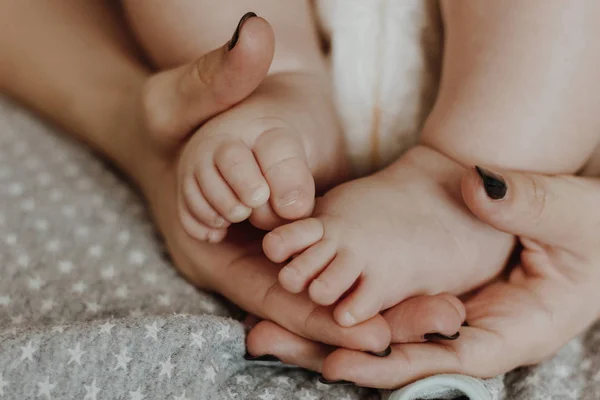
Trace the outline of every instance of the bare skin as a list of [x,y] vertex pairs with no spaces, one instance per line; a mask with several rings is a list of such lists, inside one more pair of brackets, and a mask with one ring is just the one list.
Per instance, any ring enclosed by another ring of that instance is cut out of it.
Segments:
[[[432,164],[446,162],[454,174],[439,171],[422,174],[423,168],[415,168],[415,155],[404,156],[389,168],[363,180],[340,186],[318,201],[315,219],[295,222],[277,229],[266,237],[263,248],[273,262],[283,262],[293,255],[298,256],[283,268],[279,278],[282,286],[295,294],[306,289],[317,304],[330,305],[340,301],[335,310],[336,321],[345,327],[361,322],[414,294],[457,293],[478,285],[500,271],[512,247],[510,235],[490,234],[489,227],[471,221],[471,217],[453,204],[463,168],[478,164],[546,173],[573,173],[583,166],[600,140],[600,122],[598,118],[600,82],[596,77],[600,66],[600,50],[591,54],[585,43],[600,34],[600,28],[593,17],[600,12],[598,1],[578,0],[566,13],[561,1],[536,1],[476,3],[447,1],[442,4],[446,36],[442,82],[435,106],[424,127],[421,144],[437,156],[428,158]],[[549,40],[559,26],[579,26],[560,34],[560,40]]]
[[[460,327],[460,338],[454,341],[419,342],[418,338],[406,333],[406,322],[419,321],[423,298],[418,302],[406,301],[385,312],[384,316],[392,328],[393,351],[389,357],[379,359],[346,349],[333,349],[297,336],[270,322],[262,322],[250,332],[247,340],[248,350],[253,355],[272,354],[285,361],[321,372],[325,378],[335,383],[340,380],[353,382],[361,386],[381,388],[397,388],[419,379],[438,373],[456,373],[482,377],[493,377],[520,366],[535,364],[552,355],[572,338],[594,323],[600,314],[598,288],[600,277],[597,231],[599,224],[597,205],[600,197],[600,180],[567,176],[547,176],[498,170],[509,188],[504,199],[495,201],[487,196],[480,177],[474,169],[468,169],[462,179],[462,194],[470,210],[483,221],[498,229],[518,236],[524,248],[517,263],[507,279],[487,285],[465,301],[468,326]],[[447,316],[455,312],[437,299],[428,300],[438,310],[443,309]]]
[[[191,62],[199,56],[214,48],[219,39],[225,41],[231,33],[230,29],[224,29],[221,23],[243,15],[249,9],[267,17],[272,24],[276,39],[267,77],[253,93],[234,107],[205,124],[185,146],[179,165],[178,191],[181,223],[194,239],[218,243],[225,237],[228,225],[249,219],[258,228],[270,229],[284,222],[310,216],[314,206],[315,191],[326,189],[347,178],[347,167],[342,137],[332,103],[327,72],[318,44],[308,2],[297,2],[287,5],[273,1],[232,2],[225,7],[215,7],[207,2],[182,0],[168,3],[158,1],[142,2],[131,0],[126,2],[129,18],[140,40],[159,68]],[[162,126],[162,136],[176,139],[177,131],[169,126]],[[240,22],[241,26],[255,23],[254,16]],[[169,24],[176,19],[179,24]],[[199,17],[192,20],[189,15]]]

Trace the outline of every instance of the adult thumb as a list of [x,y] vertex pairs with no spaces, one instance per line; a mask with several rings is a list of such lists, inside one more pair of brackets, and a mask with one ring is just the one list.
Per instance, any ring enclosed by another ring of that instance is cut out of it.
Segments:
[[569,176],[548,176],[530,173],[511,172],[505,171],[498,173],[479,167],[468,169],[462,181],[462,193],[466,204],[473,213],[484,222],[504,232],[535,240],[543,244],[575,251],[588,247],[591,241],[595,240],[600,220],[598,209],[600,202],[600,185],[598,180]]
[[253,92],[267,75],[274,55],[274,34],[272,28],[268,22],[252,13],[247,13],[242,17],[230,40],[223,46],[204,55],[192,63],[158,73],[149,78],[144,88],[143,103],[150,131],[153,137],[160,141],[176,141],[185,137],[194,129],[210,118],[226,110],[247,97]]

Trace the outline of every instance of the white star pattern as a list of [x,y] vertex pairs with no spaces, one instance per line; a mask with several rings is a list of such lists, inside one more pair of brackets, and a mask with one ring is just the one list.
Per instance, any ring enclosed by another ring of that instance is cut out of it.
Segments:
[[115,325],[110,323],[109,321],[106,321],[104,324],[100,325],[100,334],[106,334],[110,335],[112,329]]
[[5,243],[9,246],[14,246],[17,242],[17,236],[14,234],[10,234],[5,237]]
[[56,384],[52,384],[51,385],[49,376],[47,376],[45,380],[45,381],[37,383],[38,387],[38,390],[37,397],[46,396],[47,399],[51,399],[51,391],[55,388]]
[[22,255],[18,257],[17,262],[18,265],[23,268],[28,268],[30,263],[30,259],[29,256],[25,255]]
[[124,230],[126,231],[121,231],[117,236],[117,240],[122,244],[126,244],[128,243],[130,239],[130,235],[129,231]]
[[291,385],[290,380],[290,378],[286,376],[279,376],[275,378],[274,381],[280,385],[290,386]]
[[41,308],[42,312],[46,312],[50,311],[54,307],[55,303],[53,299],[51,298],[49,298],[42,301]]
[[50,194],[49,197],[49,199],[53,202],[57,202],[61,200],[62,200],[63,196],[62,192],[58,189],[53,189]]
[[131,391],[129,392],[130,398],[130,400],[142,400],[146,397],[143,393],[141,389],[141,387],[138,387],[136,391]]
[[215,368],[211,365],[204,367],[205,376],[205,380],[210,380],[214,385],[216,377],[216,372]]
[[145,262],[146,258],[145,254],[142,252],[138,250],[132,250],[129,254],[129,263],[133,264],[134,265],[141,265]]
[[145,338],[150,338],[156,340],[159,338],[157,336],[159,329],[156,325],[157,324],[155,320],[152,325],[145,325],[145,328],[147,332],[145,336]]
[[88,255],[94,258],[98,258],[101,257],[103,253],[103,249],[102,246],[98,245],[94,245],[88,249]]
[[34,276],[28,280],[28,287],[33,290],[38,290],[47,283],[38,276]]
[[203,346],[206,341],[201,332],[196,332],[198,333],[192,333],[192,344],[197,346],[201,350]]
[[89,236],[89,228],[86,226],[79,226],[81,227],[77,227],[75,231],[75,235],[80,238],[85,238]]
[[92,302],[85,302],[86,310],[86,311],[91,313],[95,313],[99,312],[102,308],[97,302]]
[[157,281],[157,277],[156,273],[152,272],[148,272],[143,274],[143,280],[147,283],[151,284],[155,284]]
[[35,208],[35,202],[33,198],[26,198],[21,205],[21,209],[25,212],[30,212],[34,210]]
[[22,184],[18,183],[13,183],[8,186],[8,194],[13,197],[17,197],[22,195],[24,191],[24,188]]
[[115,271],[114,266],[111,265],[106,267],[101,271],[101,275],[103,279],[108,280],[113,279],[115,275]]
[[36,177],[37,181],[40,186],[45,187],[49,185],[51,183],[52,179],[51,175],[47,174],[49,173],[42,172]]
[[96,379],[94,379],[91,385],[84,385],[86,392],[85,396],[83,400],[97,400],[97,396],[101,389],[96,386]]
[[60,325],[59,325],[52,327],[52,332],[59,333],[63,333],[64,331],[64,326]]
[[263,394],[259,395],[259,399],[262,400],[274,400],[275,398],[275,396],[267,389]]
[[120,354],[114,354],[114,355],[117,359],[117,364],[115,368],[115,370],[123,369],[123,370],[127,371],[128,369],[128,365],[132,358],[127,356],[127,350],[126,348],[121,350]]
[[49,224],[47,220],[43,219],[39,219],[34,222],[34,228],[39,232],[44,232],[48,230],[49,226]]
[[170,299],[169,295],[165,294],[162,294],[158,296],[157,300],[159,305],[164,306],[169,306],[171,302],[170,303]]
[[52,253],[57,253],[60,249],[60,241],[55,239],[50,241],[46,244],[46,250]]
[[11,297],[7,295],[2,295],[4,296],[0,296],[0,306],[8,306],[11,302]]
[[306,389],[302,389],[299,394],[300,398],[300,400],[318,400],[318,398],[309,391]]
[[216,310],[216,306],[214,302],[209,300],[203,299],[202,300],[201,298],[200,303],[203,309],[207,311],[209,313],[214,313]]
[[87,289],[87,285],[82,281],[80,281],[73,285],[72,286],[72,292],[76,293],[81,294]]
[[4,374],[0,373],[0,395],[4,395],[4,388],[8,386],[10,382],[3,379],[3,375]]
[[72,262],[70,261],[64,260],[66,261],[59,261],[58,266],[60,272],[64,274],[68,274],[69,273],[73,270],[74,266]]
[[171,357],[169,357],[166,361],[162,362],[160,362],[161,368],[161,372],[160,370],[159,377],[163,375],[167,375],[167,376],[170,380],[174,366],[175,365],[171,363]]
[[80,346],[80,342],[77,342],[75,348],[71,349],[67,349],[67,350],[70,355],[70,357],[67,363],[67,365],[69,365],[74,362],[81,366],[82,364],[81,358],[86,352],[81,350]]
[[217,333],[222,340],[223,340],[229,337],[230,335],[230,325],[226,324],[222,324],[220,327],[219,331]]
[[77,213],[76,209],[74,206],[70,205],[66,205],[61,208],[61,213],[67,218],[71,219],[75,217]]
[[123,285],[123,286],[118,287],[116,291],[115,290],[115,295],[119,298],[126,298],[128,295],[128,290],[127,286]]

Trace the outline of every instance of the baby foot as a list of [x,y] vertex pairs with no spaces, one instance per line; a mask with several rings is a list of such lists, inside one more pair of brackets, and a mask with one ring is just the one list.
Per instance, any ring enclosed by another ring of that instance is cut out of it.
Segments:
[[271,261],[281,263],[295,256],[279,273],[280,284],[288,291],[298,293],[307,288],[311,299],[320,305],[328,306],[342,299],[333,312],[336,320],[341,326],[351,326],[364,321],[407,298],[417,295],[447,292],[460,294],[477,286],[493,277],[502,269],[513,244],[512,237],[494,230],[477,220],[464,206],[460,200],[460,177],[463,168],[428,148],[416,147],[392,166],[370,177],[349,182],[337,187],[318,200],[314,218],[304,219],[279,227],[265,236],[263,243],[264,252]]
[[318,89],[320,77],[296,74],[282,74],[267,78],[251,96],[235,107],[209,121],[196,132],[184,148],[179,166],[180,216],[186,231],[197,239],[216,243],[223,239],[229,224],[244,221],[252,215],[251,222],[260,228],[271,228],[283,222],[306,217],[312,213],[315,199],[315,183],[329,185],[340,173],[343,162],[340,156],[341,138],[331,105],[325,100],[327,96]]

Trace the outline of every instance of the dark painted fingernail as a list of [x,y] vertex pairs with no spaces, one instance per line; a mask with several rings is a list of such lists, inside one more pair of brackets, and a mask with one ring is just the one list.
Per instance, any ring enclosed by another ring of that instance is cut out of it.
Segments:
[[501,199],[505,197],[507,191],[507,187],[505,182],[503,178],[499,175],[493,172],[480,167],[476,165],[476,169],[483,182],[484,188],[489,198],[493,200],[497,200]]
[[440,333],[435,332],[433,333],[428,333],[424,335],[424,339],[427,341],[446,340],[455,340],[459,338],[460,334],[460,331],[455,334],[451,336],[447,336]]
[[467,327],[469,326],[468,322],[466,321],[464,321],[462,325],[462,326]]
[[326,379],[322,376],[321,375],[318,379],[320,383],[328,385],[335,385],[333,384],[342,385],[354,385],[355,383],[350,381],[342,380],[331,381]]
[[267,354],[259,356],[253,356],[249,354],[245,354],[244,357],[245,360],[251,361],[280,362],[281,362],[281,360],[274,356],[269,354]]
[[385,357],[389,356],[392,352],[392,350],[391,346],[388,346],[386,349],[380,352],[367,351],[368,354],[379,357]]
[[258,15],[253,12],[247,12],[247,13],[243,15],[238,24],[236,28],[230,41],[229,40],[228,50],[231,51],[236,45],[239,39],[239,37],[240,31],[244,23],[249,19],[257,16]]

